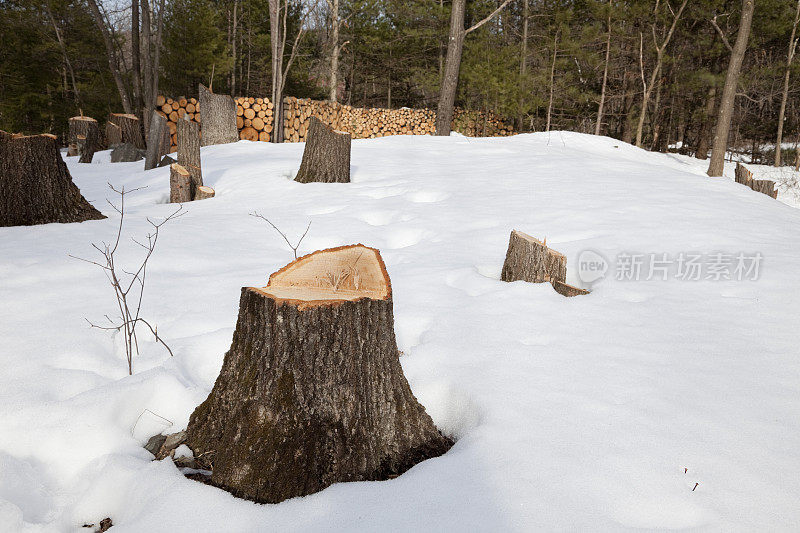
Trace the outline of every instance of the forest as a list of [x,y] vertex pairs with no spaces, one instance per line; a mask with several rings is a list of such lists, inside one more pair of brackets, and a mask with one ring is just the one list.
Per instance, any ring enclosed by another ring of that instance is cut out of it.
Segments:
[[[566,130],[606,135],[655,151],[675,150],[705,159],[713,142],[728,69],[747,3],[739,0],[561,0],[453,0],[133,0],[129,3],[94,0],[3,0],[0,4],[0,129],[31,133],[49,132],[64,138],[69,117],[80,114],[102,118],[112,112],[132,112],[145,117],[159,95],[196,97],[198,82],[233,96],[288,96],[336,101],[358,107],[436,109],[449,76],[455,85],[454,105],[463,109],[489,111],[504,117],[519,132]],[[752,162],[794,165],[800,115],[796,98],[800,85],[794,60],[800,1],[759,0],[755,6],[730,113],[729,149],[750,153]],[[448,71],[448,41],[462,41],[461,61]],[[774,148],[780,139],[785,149],[777,155]],[[460,15],[461,32],[452,33]]]

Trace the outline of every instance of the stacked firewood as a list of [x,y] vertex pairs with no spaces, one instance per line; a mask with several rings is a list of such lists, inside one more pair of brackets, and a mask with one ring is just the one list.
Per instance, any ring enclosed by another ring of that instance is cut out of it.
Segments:
[[[360,108],[324,101],[287,97],[284,101],[284,138],[286,142],[304,142],[311,117],[316,117],[335,130],[350,133],[353,138],[373,138],[394,135],[429,135],[435,133],[435,110],[402,108],[398,109]],[[274,104],[265,98],[239,97],[235,99],[237,107],[237,123],[240,139],[270,141],[273,134],[273,118]],[[493,113],[455,109],[453,121],[453,130],[468,136],[504,136],[513,134],[513,128]],[[200,122],[200,109],[196,99],[182,97],[175,99],[159,96],[157,102],[159,111],[167,118],[174,150],[177,120],[187,114],[192,121]]]

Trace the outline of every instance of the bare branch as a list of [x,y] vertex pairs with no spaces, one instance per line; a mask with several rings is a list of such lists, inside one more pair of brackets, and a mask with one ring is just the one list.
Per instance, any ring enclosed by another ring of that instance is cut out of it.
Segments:
[[267,218],[255,211],[249,215],[261,219],[265,221],[276,231],[281,235],[287,244],[292,250],[294,254],[294,258],[297,259],[297,250],[306,236],[310,228],[311,222],[310,220],[306,228],[306,229],[298,241],[296,245],[292,245],[285,234]]
[[713,26],[720,36],[723,43],[730,52],[734,51],[729,41],[720,27],[717,22],[717,15],[714,16],[710,21]]
[[479,28],[493,18],[509,4],[511,0],[505,0],[499,7],[488,16],[474,25],[469,28],[465,31],[465,35]]

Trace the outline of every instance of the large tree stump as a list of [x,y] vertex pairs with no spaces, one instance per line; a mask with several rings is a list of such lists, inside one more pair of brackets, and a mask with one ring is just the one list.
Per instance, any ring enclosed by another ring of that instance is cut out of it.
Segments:
[[547,247],[546,244],[522,232],[515,230],[511,233],[506,257],[501,274],[501,279],[508,282],[520,280],[536,283],[557,281],[566,282],[566,257],[559,253]]
[[236,105],[230,95],[214,94],[201,84],[199,84],[199,93],[200,111],[202,115],[202,146],[230,143],[239,141],[238,130],[236,126]]
[[242,288],[238,321],[230,349],[210,396],[192,413],[187,430],[187,443],[196,456],[213,464],[212,483],[242,498],[270,504],[317,492],[336,482],[389,479],[428,458],[444,454],[453,442],[441,435],[410,389],[400,366],[394,331],[390,280],[378,251],[359,244],[319,251],[298,259],[272,275],[266,288]]
[[294,181],[302,183],[316,182],[331,183],[350,183],[350,158],[351,138],[350,134],[335,131],[315,117],[311,117],[306,139],[306,143],[301,164]]
[[[128,143],[132,144],[139,149],[144,149],[146,148],[141,125],[139,120],[134,114],[120,114],[112,113],[109,117],[108,121],[119,127],[120,131],[120,143]],[[109,145],[119,143],[113,143],[109,139]],[[115,132],[110,134],[115,137]]]
[[51,135],[13,136],[5,132],[0,132],[0,215],[0,226],[32,225],[57,222],[62,223],[79,222],[106,218],[87,201],[83,197],[74,183],[58,148],[55,137]]
[[69,118],[69,125],[68,144],[79,146],[79,163],[91,163],[93,156],[95,152],[103,149],[103,141],[99,126],[96,120],[90,117],[80,116]]
[[199,187],[203,186],[201,166],[201,146],[200,127],[198,123],[188,120],[188,116],[184,115],[184,119],[177,120],[177,162],[190,172],[192,184],[192,198],[194,198]]
[[192,186],[190,173],[184,167],[177,163],[170,165],[170,203],[182,203],[192,201]]
[[166,118],[161,115],[157,111],[153,111],[148,134],[144,169],[149,170],[158,166],[163,156],[167,155],[170,151],[171,142],[169,130],[167,124]]

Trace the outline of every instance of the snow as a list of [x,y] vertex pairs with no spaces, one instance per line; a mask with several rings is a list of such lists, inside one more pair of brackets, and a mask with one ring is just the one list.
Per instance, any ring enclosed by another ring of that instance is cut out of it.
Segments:
[[[133,376],[128,376],[121,339],[86,325],[114,312],[113,295],[99,268],[67,256],[93,257],[90,243],[113,239],[118,217],[104,202],[114,198],[105,183],[146,188],[128,196],[125,236],[142,237],[148,230],[146,219],[169,215],[167,168],[142,172],[142,162],[110,164],[105,153],[89,166],[69,158],[69,169],[85,197],[110,218],[78,224],[0,228],[0,355],[0,531],[90,531],[80,526],[111,516],[115,531],[560,530],[697,529],[733,531],[795,529],[800,517],[800,393],[800,361],[797,344],[800,241],[798,209],[796,189],[787,184],[776,201],[733,182],[733,166],[726,166],[726,178],[707,178],[706,163],[682,156],[649,153],[613,139],[561,132],[489,139],[404,136],[352,142],[352,184],[296,184],[291,179],[301,160],[303,144],[240,143],[203,148],[203,175],[218,197],[186,205],[187,214],[165,226],[150,264],[142,316],[154,322],[174,352],[174,358],[142,331]],[[170,460],[156,461],[142,446],[151,434],[180,431],[214,384],[234,329],[241,286],[265,285],[269,274],[292,260],[291,250],[265,222],[247,215],[257,209],[295,240],[313,222],[299,252],[358,242],[380,248],[392,280],[397,337],[403,368],[413,390],[439,428],[458,439],[452,450],[390,481],[337,484],[317,494],[272,505],[257,505],[183,477]],[[568,257],[568,282],[579,285],[578,256],[587,249],[610,260],[624,252],[676,256],[683,252],[763,254],[758,280],[615,280],[612,271],[586,296],[563,298],[548,285],[498,281],[511,229],[541,238]],[[127,240],[118,261],[134,263],[141,251]]]

